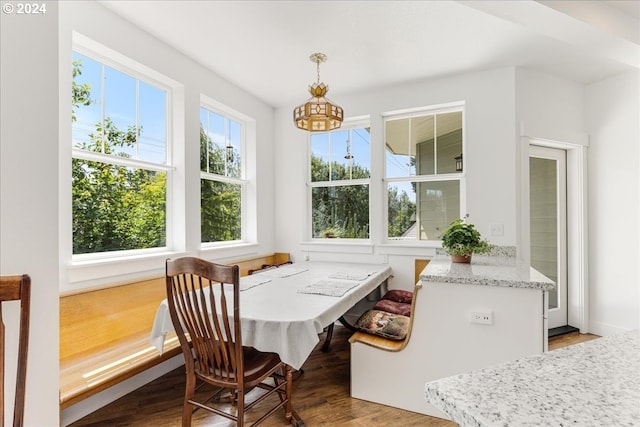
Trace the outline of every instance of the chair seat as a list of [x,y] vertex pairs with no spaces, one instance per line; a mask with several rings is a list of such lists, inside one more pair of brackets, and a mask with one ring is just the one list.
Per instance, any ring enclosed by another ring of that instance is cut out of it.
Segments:
[[265,373],[275,370],[281,362],[279,356],[275,353],[267,353],[261,352],[252,347],[243,347],[244,359],[244,370],[245,384],[251,386],[251,385],[259,382],[265,375]]

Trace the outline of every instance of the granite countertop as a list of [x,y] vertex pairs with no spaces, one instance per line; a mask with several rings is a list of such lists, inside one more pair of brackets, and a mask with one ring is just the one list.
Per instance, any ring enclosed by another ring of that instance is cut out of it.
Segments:
[[542,354],[527,357],[500,365],[427,383],[424,389],[427,401],[443,411],[462,427],[477,426],[578,426],[582,427],[619,426],[640,426],[640,330],[635,330],[623,334],[601,338]]
[[554,289],[556,285],[553,281],[531,267],[518,262],[514,256],[502,255],[491,256],[473,255],[472,259],[470,264],[458,263],[452,263],[449,255],[439,255],[432,259],[420,275],[420,279],[425,282],[451,283],[462,284],[540,289],[546,291]]

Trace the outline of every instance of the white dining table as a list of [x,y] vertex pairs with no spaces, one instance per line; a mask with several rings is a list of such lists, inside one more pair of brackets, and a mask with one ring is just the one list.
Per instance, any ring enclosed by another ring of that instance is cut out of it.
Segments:
[[[307,261],[283,266],[241,278],[240,308],[243,345],[253,347],[260,351],[277,353],[283,362],[295,369],[300,369],[319,341],[318,334],[342,316],[351,308],[392,276],[392,269],[385,264],[342,263]],[[151,332],[150,342],[162,352],[166,333],[174,331],[166,299],[159,305]]]

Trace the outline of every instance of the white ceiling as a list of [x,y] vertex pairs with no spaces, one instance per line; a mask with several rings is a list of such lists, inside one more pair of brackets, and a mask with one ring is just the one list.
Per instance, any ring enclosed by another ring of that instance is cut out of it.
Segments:
[[331,87],[328,96],[339,104],[340,95],[397,83],[507,66],[529,67],[585,83],[592,82],[627,70],[640,68],[640,0],[626,1],[478,1],[179,1],[102,1],[106,7],[274,107],[291,106],[301,103],[308,97],[307,86],[316,80],[315,64],[307,59],[312,52],[324,52],[329,60],[320,67],[321,80]]

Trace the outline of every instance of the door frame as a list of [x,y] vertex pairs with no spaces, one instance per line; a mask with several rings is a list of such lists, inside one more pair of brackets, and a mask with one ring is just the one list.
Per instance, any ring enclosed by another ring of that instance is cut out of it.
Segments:
[[530,266],[530,236],[529,169],[530,145],[561,149],[566,151],[567,192],[567,218],[572,220],[567,220],[567,304],[568,324],[578,328],[581,333],[589,333],[588,255],[587,176],[587,146],[579,143],[565,142],[526,136],[521,136],[520,155],[520,220],[518,244],[519,260]]

